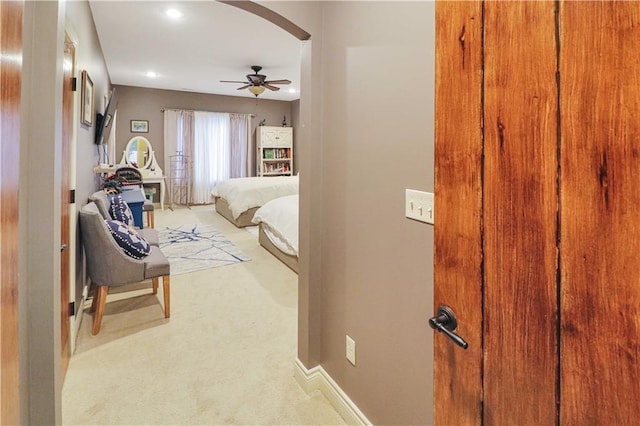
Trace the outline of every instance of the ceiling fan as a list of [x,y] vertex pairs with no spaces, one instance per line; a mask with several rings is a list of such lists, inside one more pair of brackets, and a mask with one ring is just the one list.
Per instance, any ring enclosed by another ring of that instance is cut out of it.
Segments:
[[290,84],[292,81],[285,79],[267,81],[265,75],[258,73],[263,67],[254,65],[251,68],[255,73],[246,75],[248,81],[231,81],[221,80],[221,82],[230,83],[237,83],[244,84],[236,90],[239,90],[247,89],[257,97],[259,95],[264,92],[265,88],[274,91],[280,90],[279,87],[274,86],[274,84]]

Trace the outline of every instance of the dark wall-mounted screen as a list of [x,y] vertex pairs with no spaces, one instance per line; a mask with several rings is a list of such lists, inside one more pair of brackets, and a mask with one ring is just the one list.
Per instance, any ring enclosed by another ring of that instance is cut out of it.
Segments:
[[98,113],[96,119],[96,128],[95,143],[99,145],[107,144],[113,124],[117,107],[118,101],[115,88],[113,88],[104,115]]

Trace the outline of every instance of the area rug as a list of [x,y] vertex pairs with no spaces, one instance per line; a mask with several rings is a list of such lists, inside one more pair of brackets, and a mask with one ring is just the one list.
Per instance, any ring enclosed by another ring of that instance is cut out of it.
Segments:
[[182,225],[174,227],[169,227],[159,230],[160,247],[162,251],[169,260],[171,267],[171,275],[178,275],[243,262],[251,260],[242,251],[211,225]]

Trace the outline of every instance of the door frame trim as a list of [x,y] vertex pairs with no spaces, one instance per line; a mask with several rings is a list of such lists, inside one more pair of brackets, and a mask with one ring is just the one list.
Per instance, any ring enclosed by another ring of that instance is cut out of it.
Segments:
[[[69,208],[69,250],[70,254],[69,265],[69,302],[78,302],[77,297],[77,278],[76,274],[77,260],[80,256],[77,252],[78,219],[77,210],[77,200]],[[78,102],[79,90],[76,90],[73,100],[73,108],[71,132],[70,159],[69,168],[70,173],[69,180],[70,190],[77,190],[77,124],[79,119]],[[70,325],[70,350],[71,356],[75,352],[76,342],[84,312],[82,308],[82,304],[86,299],[86,291],[83,291],[80,305],[76,303],[74,319]],[[65,24],[65,33],[74,45],[77,51],[79,44],[79,38],[75,29],[71,23],[67,21]],[[77,74],[77,55],[74,55],[73,71]]]

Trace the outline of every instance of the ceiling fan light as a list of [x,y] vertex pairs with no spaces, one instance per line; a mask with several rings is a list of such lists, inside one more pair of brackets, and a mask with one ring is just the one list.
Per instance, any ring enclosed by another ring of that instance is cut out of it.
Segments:
[[250,92],[256,96],[260,95],[261,94],[265,91],[265,88],[262,86],[250,86],[248,89]]

